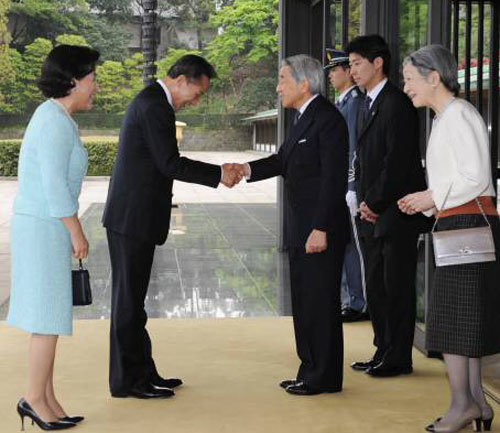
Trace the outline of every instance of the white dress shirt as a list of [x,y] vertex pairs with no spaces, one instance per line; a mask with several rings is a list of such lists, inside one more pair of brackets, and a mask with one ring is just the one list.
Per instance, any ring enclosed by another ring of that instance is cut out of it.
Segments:
[[341,93],[339,97],[337,98],[336,103],[337,104],[341,103],[346,96],[355,86],[356,85],[353,85],[342,93]]
[[298,111],[299,111],[300,115],[299,118],[303,114],[309,105],[315,98],[319,96],[318,94],[315,94],[310,98],[300,107]]
[[[427,148],[426,161],[429,188],[432,192],[434,202],[438,210],[452,208],[468,202],[479,196],[495,196],[495,191],[492,183],[490,149],[488,133],[483,119],[474,106],[465,100],[457,98],[452,101],[434,120],[432,131]],[[432,211],[423,212],[428,216],[432,215]]]
[[167,99],[169,103],[175,111],[173,104],[172,96],[170,91],[163,81],[159,79],[157,79],[157,83],[162,87],[166,95]]
[[370,106],[369,108],[371,109],[376,99],[388,81],[388,80],[389,79],[385,78],[366,94],[367,97],[371,98]]

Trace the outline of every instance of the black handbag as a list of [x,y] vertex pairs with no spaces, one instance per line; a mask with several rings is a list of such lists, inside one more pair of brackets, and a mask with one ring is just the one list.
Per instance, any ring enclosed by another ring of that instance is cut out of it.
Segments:
[[88,270],[84,269],[82,264],[82,260],[80,258],[79,263],[79,269],[72,270],[72,279],[73,301],[73,306],[84,306],[92,304],[92,296],[90,284],[90,279]]

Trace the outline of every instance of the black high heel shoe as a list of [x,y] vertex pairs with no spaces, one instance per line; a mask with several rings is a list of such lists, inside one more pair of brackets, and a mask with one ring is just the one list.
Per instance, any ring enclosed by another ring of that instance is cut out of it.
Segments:
[[17,405],[17,411],[21,419],[21,431],[24,431],[24,418],[27,417],[31,419],[33,423],[35,423],[43,430],[61,430],[71,428],[77,425],[75,423],[65,422],[46,422],[40,418],[24,398],[21,398]]
[[59,421],[64,422],[68,422],[76,424],[84,420],[84,417],[82,416],[67,416],[59,418]]
[[492,421],[493,423],[493,417],[489,419],[482,419],[482,423],[484,428],[484,431],[491,431]]
[[487,413],[488,412],[490,412],[490,416],[489,418],[481,417],[481,421],[483,425],[484,429],[484,431],[491,431],[491,428],[494,416],[494,412],[492,407],[488,404],[487,403],[488,409]]

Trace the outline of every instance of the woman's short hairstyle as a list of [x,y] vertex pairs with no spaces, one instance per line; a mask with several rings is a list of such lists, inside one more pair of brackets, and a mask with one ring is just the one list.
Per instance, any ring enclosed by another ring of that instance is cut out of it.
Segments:
[[292,75],[296,82],[299,83],[306,78],[309,84],[309,92],[312,94],[321,94],[325,92],[325,76],[322,65],[318,60],[306,55],[294,55],[283,60],[282,65],[289,67]]
[[214,68],[207,60],[202,57],[195,55],[185,55],[179,59],[172,65],[167,74],[171,78],[176,78],[183,75],[190,81],[199,81],[203,75],[210,79],[218,77]]
[[427,45],[409,55],[404,59],[403,64],[411,64],[416,68],[422,76],[427,77],[432,71],[436,71],[439,75],[441,81],[446,88],[456,96],[458,96],[460,89],[460,85],[458,81],[458,67],[456,59],[448,49],[441,45]]
[[353,53],[357,54],[366,59],[372,64],[377,57],[383,58],[383,71],[386,76],[388,76],[390,72],[391,58],[390,48],[384,38],[379,35],[373,34],[371,35],[365,35],[354,38],[348,45],[345,51],[346,51],[347,55]]
[[75,85],[74,79],[81,79],[95,71],[96,65],[100,55],[99,51],[83,46],[78,46],[61,44],[54,48],[48,55],[42,66],[41,76],[37,84],[44,96],[56,98],[67,96]]

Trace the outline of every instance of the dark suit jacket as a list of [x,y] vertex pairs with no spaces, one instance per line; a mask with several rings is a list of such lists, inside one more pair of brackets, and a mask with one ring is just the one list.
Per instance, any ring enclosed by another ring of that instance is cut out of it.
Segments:
[[318,96],[310,104],[290,132],[288,138],[279,149],[278,153],[266,158],[251,162],[251,182],[279,175],[284,176],[286,224],[288,246],[303,248],[311,231],[315,229],[326,231],[334,241],[345,241],[349,234],[348,223],[348,214],[345,198],[347,183],[348,159],[348,137],[346,124],[340,112],[322,96]]
[[374,224],[363,221],[360,228],[362,234],[370,234],[376,237],[394,235],[412,230],[425,231],[428,226],[428,219],[421,214],[410,216],[399,211],[397,200],[410,193],[427,189],[419,147],[419,129],[417,112],[410,100],[400,89],[388,82],[373,103],[366,122],[359,121],[358,146],[356,164],[357,195],[359,202],[365,201],[369,208],[380,216]]
[[109,187],[108,195],[103,217],[103,225],[110,230],[160,245],[165,242],[169,231],[172,197],[173,179],[214,187],[218,186],[221,176],[221,170],[219,166],[191,160],[184,157],[180,157],[176,139],[175,112],[169,103],[164,91],[158,83],[154,83],[141,91],[128,106],[121,131],[118,151]]

